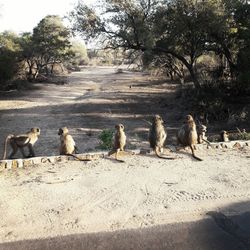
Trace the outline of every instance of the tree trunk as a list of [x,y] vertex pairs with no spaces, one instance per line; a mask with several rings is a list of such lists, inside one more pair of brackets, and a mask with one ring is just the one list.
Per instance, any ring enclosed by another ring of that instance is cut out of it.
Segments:
[[175,58],[181,61],[189,71],[190,75],[196,89],[197,90],[198,90],[202,87],[201,86],[198,79],[196,74],[194,70],[193,63],[189,63],[184,56],[178,54],[173,51],[164,49],[165,48],[159,47],[155,47],[155,48],[151,50],[154,51],[157,53],[164,53],[172,55]]
[[52,63],[51,66],[51,71],[50,69],[51,76],[54,72],[54,63]]
[[233,62],[230,50],[225,46],[223,46],[223,51],[229,65],[230,72],[231,78],[234,78],[235,76],[236,65]]
[[190,75],[196,89],[197,90],[199,90],[201,87],[200,83],[195,72],[194,71],[193,65],[191,64],[187,64],[189,65],[185,65],[189,71]]

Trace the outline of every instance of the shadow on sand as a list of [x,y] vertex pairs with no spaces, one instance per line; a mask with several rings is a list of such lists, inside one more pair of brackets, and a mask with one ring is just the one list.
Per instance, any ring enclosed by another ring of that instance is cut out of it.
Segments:
[[[111,232],[106,232],[82,234],[78,234],[48,238],[44,239],[28,240],[5,243],[0,244],[0,250],[47,250],[51,249],[56,250],[84,250],[82,249],[91,250],[130,250],[134,249],[137,250],[164,250],[168,249],[175,250],[199,250],[229,250],[250,249],[250,212],[246,212],[233,216],[228,217],[221,213],[214,212],[209,212],[214,216],[206,216],[203,220],[191,222],[163,225],[140,229],[122,230]],[[221,211],[234,211],[241,206],[250,207],[250,201],[243,203],[238,203],[221,209]]]

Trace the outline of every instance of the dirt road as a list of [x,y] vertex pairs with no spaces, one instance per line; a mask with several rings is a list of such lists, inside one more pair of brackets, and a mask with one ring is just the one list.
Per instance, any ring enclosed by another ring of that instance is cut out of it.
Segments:
[[[200,150],[197,154],[205,159],[201,163],[191,158],[187,152],[178,152],[178,160],[166,161],[150,155],[146,156],[136,155],[125,159],[126,163],[118,163],[107,158],[88,163],[74,161],[52,164],[48,163],[28,168],[13,170],[5,170],[0,173],[0,250],[53,249],[200,249],[249,249],[250,225],[249,221],[250,175],[250,146],[237,149],[218,149]],[[6,134],[36,126],[42,127],[42,136],[36,147],[37,155],[52,155],[57,154],[58,141],[57,130],[60,126],[68,126],[82,151],[94,150],[98,143],[97,136],[102,129],[112,127],[118,122],[124,123],[127,129],[130,147],[148,147],[146,142],[148,125],[143,119],[148,119],[152,113],[161,113],[168,122],[167,127],[170,134],[175,130],[182,115],[175,102],[174,87],[163,82],[154,82],[146,74],[126,72],[118,75],[112,68],[98,68],[72,74],[69,79],[69,83],[64,85],[40,84],[36,85],[36,90],[23,93],[9,93],[0,100],[1,114],[1,141]],[[212,218],[207,212],[222,212],[226,217],[222,215]],[[152,103],[159,103],[156,108]]]

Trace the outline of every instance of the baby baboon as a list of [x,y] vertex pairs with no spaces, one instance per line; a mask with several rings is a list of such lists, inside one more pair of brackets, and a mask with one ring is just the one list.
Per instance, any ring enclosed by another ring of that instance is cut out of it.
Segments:
[[192,152],[192,156],[196,159],[200,161],[202,161],[203,160],[196,156],[195,155],[194,150],[195,144],[197,144],[198,135],[197,134],[196,125],[192,116],[191,115],[187,115],[184,124],[180,129],[177,134],[177,137],[178,143],[182,144],[184,146],[188,146],[190,147]]
[[115,154],[115,159],[120,162],[124,162],[123,160],[119,160],[118,158],[118,154],[122,151],[124,152],[124,148],[126,144],[126,136],[124,130],[124,125],[122,124],[117,124],[115,127],[116,130],[114,138],[114,143],[113,148],[108,154],[109,156]]
[[205,125],[201,124],[198,126],[197,132],[198,134],[198,143],[201,144],[205,141],[207,140],[206,134],[207,130],[207,127]]
[[151,126],[149,133],[149,141],[151,148],[153,148],[157,156],[157,157],[165,159],[176,159],[172,157],[165,157],[160,154],[163,150],[164,146],[167,136],[167,134],[164,127],[164,122],[161,116],[159,115],[155,115],[153,118]]
[[223,130],[223,132],[222,130],[220,134],[221,140],[221,141],[226,142],[230,141],[229,140],[229,136],[227,131]]
[[[6,137],[4,147],[3,159],[6,159],[7,150],[7,146],[8,142],[9,141],[12,151],[9,156],[9,158],[13,158],[13,156],[17,153],[18,149],[21,151],[23,157],[25,158],[30,157],[34,157],[35,155],[33,147],[36,142],[37,141],[41,131],[40,128],[31,128],[31,130],[25,134],[13,135],[11,134]],[[25,147],[27,147],[29,151],[29,155],[27,156],[25,155],[24,150]]]
[[60,146],[59,151],[60,155],[66,155],[71,156],[75,158],[80,161],[92,161],[89,159],[82,159],[74,155],[74,153],[77,153],[77,148],[75,142],[73,138],[69,133],[69,131],[67,127],[63,127],[58,130],[58,135],[60,135]]

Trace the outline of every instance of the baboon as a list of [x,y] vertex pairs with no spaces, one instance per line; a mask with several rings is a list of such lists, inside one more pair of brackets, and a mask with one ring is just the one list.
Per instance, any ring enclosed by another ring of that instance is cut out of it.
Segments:
[[220,134],[221,140],[221,141],[226,142],[230,141],[229,140],[229,136],[227,131],[223,130],[223,132],[222,130]]
[[149,133],[149,141],[151,148],[153,148],[157,156],[157,157],[165,159],[176,159],[172,157],[165,157],[160,154],[163,150],[164,146],[167,136],[167,134],[164,127],[164,122],[161,116],[159,115],[155,115],[153,118],[151,126]]
[[73,154],[76,153],[77,153],[77,148],[75,142],[73,138],[69,133],[69,131],[67,127],[66,127],[59,128],[58,133],[58,134],[60,137],[60,146],[59,151],[60,155],[66,155],[71,156],[75,158],[80,161],[92,161],[89,159],[82,159]]
[[[40,128],[38,128],[34,127],[36,128],[31,128],[30,131],[24,134],[15,135],[11,134],[8,135],[5,140],[4,148],[3,159],[6,159],[7,149],[7,148],[8,141],[12,149],[12,151],[9,156],[10,159],[17,153],[18,149],[19,149],[22,154],[23,157],[25,158],[30,157],[34,157],[35,155],[35,153],[33,147],[36,142],[37,141],[41,131]],[[29,151],[29,155],[27,156],[25,155],[24,150],[25,147],[27,147]]]
[[205,142],[212,147],[211,143],[207,140],[206,131],[207,133],[207,126],[204,125],[199,122],[198,129],[197,128],[198,139],[198,143],[201,144],[204,142]]
[[198,143],[201,144],[206,140],[207,140],[206,134],[207,130],[207,127],[205,125],[201,124],[198,126],[197,132],[198,136]]
[[195,144],[197,144],[198,135],[197,134],[196,125],[192,116],[191,115],[187,115],[183,126],[180,129],[177,134],[177,137],[178,143],[182,144],[184,146],[188,146],[190,147],[192,152],[192,156],[196,159],[200,161],[202,161],[202,159],[196,156],[194,152]]
[[116,132],[115,132],[113,148],[108,154],[109,156],[115,154],[115,159],[120,162],[125,162],[122,160],[118,159],[118,153],[119,155],[122,150],[124,153],[124,148],[126,144],[126,136],[124,130],[124,125],[122,124],[118,124],[115,126]]

